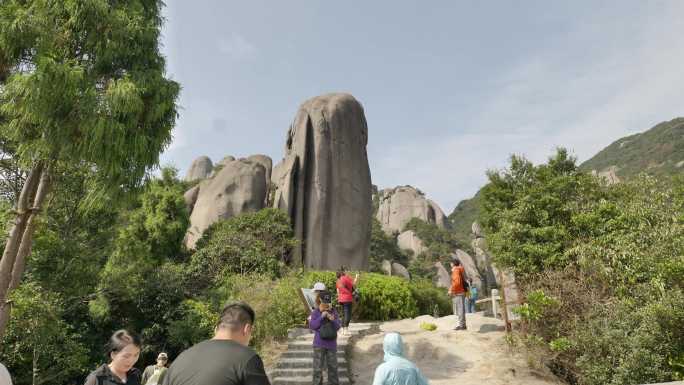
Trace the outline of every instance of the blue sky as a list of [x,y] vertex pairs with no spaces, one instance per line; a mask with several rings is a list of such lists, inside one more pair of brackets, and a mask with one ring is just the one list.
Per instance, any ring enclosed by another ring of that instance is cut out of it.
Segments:
[[352,93],[364,106],[369,128],[368,152],[373,183],[382,188],[408,184],[418,187],[449,212],[462,199],[470,197],[486,182],[485,170],[504,167],[511,153],[523,154],[537,163],[545,160],[557,146],[569,147],[582,162],[616,139],[684,114],[684,1],[451,1],[251,1],[167,0],[163,41],[169,75],[182,85],[180,118],[174,133],[174,142],[162,156],[162,164],[174,164],[183,174],[194,158],[206,154],[216,161],[226,155],[245,156],[262,152],[278,162],[283,156],[286,132],[301,101],[323,93],[340,91]]

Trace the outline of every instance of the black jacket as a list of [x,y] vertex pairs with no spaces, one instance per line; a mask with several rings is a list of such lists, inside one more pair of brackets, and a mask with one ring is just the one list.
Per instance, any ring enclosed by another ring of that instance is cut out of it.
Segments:
[[[88,375],[84,385],[122,385],[124,384],[117,376],[112,373],[107,364],[104,364]],[[133,368],[127,372],[127,379],[125,385],[141,385],[141,376],[140,372],[137,368]]]

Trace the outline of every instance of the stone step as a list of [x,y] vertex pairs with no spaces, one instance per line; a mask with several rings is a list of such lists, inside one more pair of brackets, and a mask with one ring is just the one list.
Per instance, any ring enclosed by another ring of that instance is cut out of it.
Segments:
[[[312,385],[312,376],[307,376],[305,377],[278,377],[274,378],[273,385]],[[346,384],[350,384],[349,378],[345,377],[339,377],[339,384],[341,385]]]
[[[289,350],[281,354],[281,359],[292,358],[309,358],[313,359],[313,353],[314,355],[313,349],[309,350]],[[345,357],[345,350],[339,348],[336,352],[339,360],[340,357]]]
[[[271,373],[271,377],[303,377],[312,376],[313,372],[313,368],[288,368],[284,369],[276,369]],[[338,376],[341,377],[345,376],[348,377],[348,370],[346,366],[344,367],[338,367]],[[323,372],[325,373],[325,369]]]
[[[313,358],[287,358],[285,359],[280,359],[276,367],[277,369],[292,368],[313,368]],[[338,366],[342,367],[347,365],[346,358],[338,357]]]
[[[296,351],[304,350],[308,350],[313,351],[312,341],[296,341],[288,343],[288,351],[293,350],[298,350]],[[337,346],[337,350],[345,350],[348,345],[347,341],[342,342],[338,341]]]

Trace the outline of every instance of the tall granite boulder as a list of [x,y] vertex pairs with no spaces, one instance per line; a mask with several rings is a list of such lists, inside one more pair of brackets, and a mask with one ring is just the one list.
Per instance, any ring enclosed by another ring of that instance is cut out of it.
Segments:
[[378,194],[379,205],[376,217],[380,222],[384,231],[389,235],[398,232],[402,232],[406,224],[413,218],[418,218],[426,222],[435,224],[441,228],[448,228],[449,224],[446,216],[439,206],[434,202],[426,198],[424,194],[413,187],[409,186],[401,186],[394,188],[381,190]]
[[415,259],[419,255],[426,251],[427,251],[427,247],[425,247],[421,239],[416,235],[414,231],[409,230],[400,234],[397,238],[397,243],[400,249],[412,251],[411,259]]
[[483,285],[482,278],[480,274],[475,261],[471,255],[461,249],[457,249],[453,255],[457,257],[460,261],[465,270],[466,276],[472,280],[472,284],[477,287],[482,294],[484,288]]
[[[202,180],[199,185],[199,189],[190,217],[190,227],[186,235],[185,242],[187,247],[192,249],[203,233],[209,226],[219,220],[228,218],[246,212],[257,211],[263,208],[266,200],[267,187],[266,180],[267,171],[263,165],[257,162],[245,159],[226,163],[223,168],[211,178]],[[192,190],[185,194],[190,195]]]
[[291,262],[316,269],[335,269],[342,265],[355,269],[366,269],[368,262],[372,208],[370,172],[366,148],[369,133],[362,105],[350,94],[327,94],[307,100],[300,107],[288,132],[284,159],[275,167],[271,178],[276,187],[274,194],[274,205],[288,213],[292,220],[295,236],[302,242],[292,253]]
[[441,262],[436,262],[433,267],[435,274],[434,279],[433,277],[433,282],[435,286],[448,289],[451,285],[451,277],[450,273],[444,266]]
[[212,172],[213,166],[212,162],[210,158],[206,156],[201,156],[193,161],[184,179],[189,182],[200,180],[207,178]]

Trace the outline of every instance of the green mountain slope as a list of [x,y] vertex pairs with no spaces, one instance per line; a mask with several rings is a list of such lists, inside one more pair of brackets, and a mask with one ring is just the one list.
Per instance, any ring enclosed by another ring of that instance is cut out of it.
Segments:
[[470,245],[471,239],[470,235],[472,223],[477,220],[481,209],[480,203],[481,199],[481,190],[479,190],[473,198],[462,200],[448,217],[452,225],[452,229],[456,236],[456,239],[463,245]]
[[617,175],[622,179],[628,178],[642,172],[646,172],[655,175],[672,175],[684,173],[684,118],[677,118],[659,124],[647,131],[619,139],[582,164],[580,168],[587,171],[595,170],[602,171],[612,166],[617,166]]
[[[670,121],[663,122],[644,132],[619,139],[580,165],[580,169],[587,171],[597,170],[602,171],[615,166],[617,170],[617,176],[624,180],[641,172],[645,172],[655,175],[684,175],[684,118],[676,118]],[[449,216],[454,231],[458,240],[462,242],[469,242],[472,223],[477,220],[481,209],[481,189],[473,198],[461,201]]]

